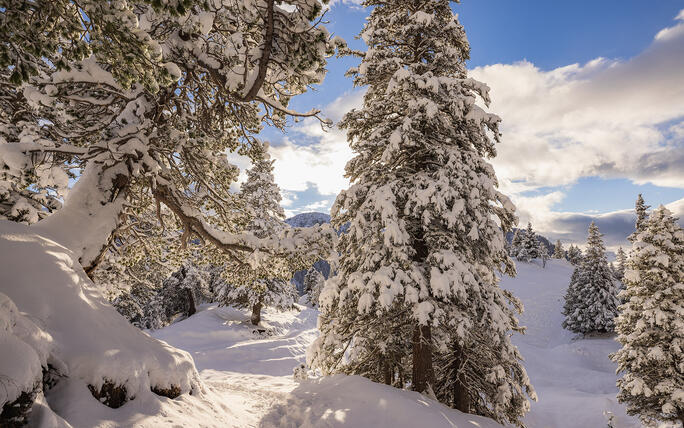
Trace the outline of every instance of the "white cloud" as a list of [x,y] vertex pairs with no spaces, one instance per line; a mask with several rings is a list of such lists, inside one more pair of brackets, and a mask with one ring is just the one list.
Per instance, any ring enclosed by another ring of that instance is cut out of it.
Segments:
[[[290,191],[303,191],[313,184],[322,195],[336,195],[343,189],[348,187],[349,183],[344,176],[344,167],[353,155],[346,140],[345,132],[335,127],[324,131],[316,119],[309,119],[304,121],[294,128],[291,136],[284,139],[279,145],[270,147],[271,155],[276,159],[274,173],[276,181],[283,190]],[[337,122],[349,109],[361,106],[363,91],[354,91],[345,94],[338,98],[323,110],[324,115]],[[296,138],[299,134],[303,140],[314,141],[307,145],[297,144]]]
[[684,8],[679,13],[675,19],[680,22],[674,26],[665,28],[656,34],[655,39],[661,41],[681,37],[684,33]]
[[493,163],[503,183],[517,182],[528,190],[543,186],[567,185],[584,176],[624,177],[639,183],[649,182],[663,186],[684,187],[684,140],[668,138],[675,134],[661,128],[668,120],[680,123],[684,116],[684,33],[684,22],[667,29],[667,37],[660,34],[644,52],[628,61],[620,62],[599,58],[584,65],[575,64],[544,72],[527,61],[510,65],[498,64],[473,69],[472,76],[490,85],[492,100],[491,110],[502,117],[503,143],[498,147],[499,155]]

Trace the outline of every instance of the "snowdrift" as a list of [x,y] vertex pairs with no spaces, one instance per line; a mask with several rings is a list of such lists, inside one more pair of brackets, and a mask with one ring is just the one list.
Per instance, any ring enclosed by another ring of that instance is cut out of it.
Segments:
[[286,403],[274,407],[270,413],[265,416],[260,425],[264,428],[291,427],[348,427],[399,428],[403,427],[458,428],[501,428],[502,426],[488,418],[459,412],[416,392],[401,390],[385,385],[376,383],[359,376],[336,375],[313,380],[303,381],[289,396]]
[[[43,371],[50,375],[49,384],[77,383],[93,394],[87,398],[96,406],[100,406],[92,396],[99,396],[101,401],[113,400],[112,394],[117,396],[118,403],[108,402],[113,407],[151,392],[172,397],[187,393],[201,395],[202,387],[192,359],[189,354],[151,337],[131,325],[109,305],[99,289],[88,278],[74,256],[68,249],[53,241],[35,233],[30,227],[7,221],[0,221],[0,270],[2,277],[0,284],[0,389],[0,406],[11,402],[24,392],[39,394],[43,383]],[[48,403],[52,394],[46,391]]]

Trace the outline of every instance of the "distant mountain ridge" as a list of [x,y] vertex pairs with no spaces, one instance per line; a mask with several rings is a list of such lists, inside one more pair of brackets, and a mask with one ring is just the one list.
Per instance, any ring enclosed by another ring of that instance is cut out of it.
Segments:
[[286,219],[284,222],[292,227],[310,227],[327,223],[330,223],[331,216],[325,213],[315,212],[309,212],[307,213],[302,213]]

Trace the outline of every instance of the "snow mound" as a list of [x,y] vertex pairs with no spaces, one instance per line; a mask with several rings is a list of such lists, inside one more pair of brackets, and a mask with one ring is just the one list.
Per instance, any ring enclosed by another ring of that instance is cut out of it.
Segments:
[[[3,372],[9,366],[27,365],[22,371],[30,378],[48,363],[71,383],[78,382],[85,388],[89,385],[97,391],[106,383],[125,387],[128,400],[149,393],[151,388],[160,389],[177,388],[182,393],[202,393],[202,387],[192,359],[188,353],[172,347],[147,335],[131,325],[109,305],[101,292],[85,274],[73,253],[61,245],[36,233],[31,227],[7,221],[0,221],[0,270],[3,276],[0,286],[0,323],[4,341],[0,351]],[[23,345],[17,341],[28,336],[33,338]],[[6,325],[15,325],[13,334]],[[20,334],[22,329],[34,334]],[[15,338],[7,339],[9,331]],[[52,394],[47,393],[48,403]],[[33,356],[28,347],[35,351]]]
[[264,428],[287,427],[347,427],[402,428],[425,427],[438,428],[442,427],[457,428],[491,428],[502,427],[491,419],[459,412],[416,392],[401,390],[386,385],[375,383],[362,377],[356,376],[335,375],[314,380],[304,381],[289,395],[285,403],[276,406],[262,420],[260,426]]
[[52,347],[52,338],[29,319],[20,313],[12,300],[0,291],[0,410],[7,403],[12,403],[23,393],[31,394],[39,387],[42,381],[42,367],[47,366],[48,356]]

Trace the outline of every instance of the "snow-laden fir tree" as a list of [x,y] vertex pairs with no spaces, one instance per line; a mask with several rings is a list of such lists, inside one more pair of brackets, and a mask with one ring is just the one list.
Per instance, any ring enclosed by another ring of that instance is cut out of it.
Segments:
[[[261,319],[261,312],[264,307],[272,307],[282,310],[292,308],[299,295],[294,285],[290,281],[295,271],[307,262],[312,263],[305,257],[298,255],[298,249],[294,249],[276,254],[265,254],[259,259],[250,263],[237,263],[228,268],[228,281],[219,293],[219,302],[245,308],[252,310],[251,319],[252,324],[258,325]],[[264,151],[262,158],[254,162],[253,167],[247,171],[247,180],[241,187],[240,194],[249,209],[247,213],[248,221],[246,228],[248,232],[261,239],[276,239],[289,226],[283,221],[285,214],[280,204],[282,197],[273,175],[273,163],[267,151]]]
[[[226,151],[258,158],[261,149],[254,137],[266,123],[282,128],[288,116],[318,117],[317,109],[301,114],[286,108],[291,98],[324,78],[326,59],[341,42],[330,38],[316,17],[322,12],[319,0],[292,0],[287,11],[271,0],[242,1],[226,0],[119,1],[61,0],[42,2],[20,0],[4,3],[0,37],[0,216],[32,223],[50,211],[56,212],[34,226],[74,251],[89,275],[101,261],[117,230],[126,230],[142,211],[165,205],[183,225],[185,240],[195,234],[237,260],[266,244],[249,235],[237,234],[230,226],[241,209],[229,190],[240,171],[226,160]],[[301,236],[301,246],[315,249],[322,240]],[[79,177],[64,199],[69,177]],[[217,223],[207,219],[207,212],[221,220]]]
[[573,265],[578,266],[581,262],[584,256],[583,256],[582,252],[579,247],[573,244],[568,249],[566,253],[566,257],[565,258]]
[[319,337],[308,354],[309,364],[325,373],[341,372],[364,375],[374,380],[435,394],[440,400],[463,411],[487,415],[499,421],[518,423],[529,407],[527,396],[534,396],[518,352],[509,339],[512,331],[521,331],[512,304],[521,309],[517,300],[498,286],[498,271],[514,275],[514,267],[504,248],[504,237],[515,221],[513,203],[498,191],[494,169],[485,159],[495,156],[499,118],[480,109],[477,100],[489,103],[487,86],[467,77],[468,42],[448,0],[367,0],[362,4],[373,9],[360,37],[369,45],[359,67],[350,71],[357,86],[368,86],[362,109],[350,111],[340,122],[356,155],[345,167],[352,186],[338,195],[332,210],[332,223],[338,227],[350,222],[349,231],[341,235],[338,248],[340,257],[336,275],[328,280],[320,297]]
[[563,327],[577,333],[610,332],[614,330],[614,320],[618,312],[617,288],[611,271],[606,260],[604,243],[597,225],[592,221],[588,231],[587,247],[582,262],[576,269],[565,297],[565,304],[563,312],[565,316]]
[[641,194],[639,194],[635,203],[636,224],[635,225],[635,235],[631,235],[629,239],[636,239],[636,234],[640,233],[643,229],[648,218],[648,210],[650,206],[646,204]]
[[539,257],[539,242],[530,222],[529,221],[527,227],[523,235],[517,252],[516,257],[518,261],[528,262],[531,260]]
[[319,298],[325,279],[322,273],[313,267],[308,270],[304,278],[303,283],[303,289],[307,298],[308,302],[314,306],[319,306]]
[[509,257],[515,258],[519,252],[522,242],[524,234],[524,230],[519,229],[515,227],[514,232],[508,251]]
[[615,267],[615,275],[618,280],[622,282],[627,265],[627,256],[625,252],[622,247],[619,247],[616,254]]
[[624,277],[625,288],[619,296],[626,301],[620,308],[621,312],[616,321],[616,329],[622,348],[611,356],[618,365],[618,371],[624,374],[617,382],[619,389],[618,400],[627,404],[628,414],[639,415],[643,422],[649,426],[659,421],[684,422],[684,232],[670,211],[661,205],[651,213],[649,218],[642,223],[642,229],[634,235],[633,246]]
[[555,259],[564,259],[565,257],[565,251],[562,246],[560,239],[558,239],[555,244],[554,247],[554,251],[552,257]]
[[[289,0],[286,5],[274,0],[81,0],[13,0],[0,3],[0,189],[0,216],[31,223],[31,231],[60,243],[70,249],[90,276],[117,240],[115,235],[128,233],[143,213],[158,212],[165,205],[182,226],[179,242],[202,241],[220,250],[206,253],[208,264],[224,257],[237,264],[256,262],[266,253],[273,255],[296,247],[316,257],[326,257],[336,236],[332,228],[287,229],[279,239],[260,239],[238,227],[246,207],[231,190],[240,170],[227,160],[227,151],[258,159],[262,149],[255,137],[266,124],[282,128],[292,117],[320,117],[317,110],[301,113],[288,109],[290,99],[323,80],[327,59],[342,42],[331,38],[321,24],[322,0]],[[115,364],[91,365],[96,384],[110,380],[146,380],[148,376],[123,360]],[[158,343],[146,349],[135,349],[141,361],[150,361],[171,351]],[[187,380],[195,374],[192,364],[178,365]],[[140,332],[126,329],[132,341]],[[122,360],[132,354],[121,346]],[[71,176],[76,181],[65,195]],[[136,393],[124,390],[127,399]]]

